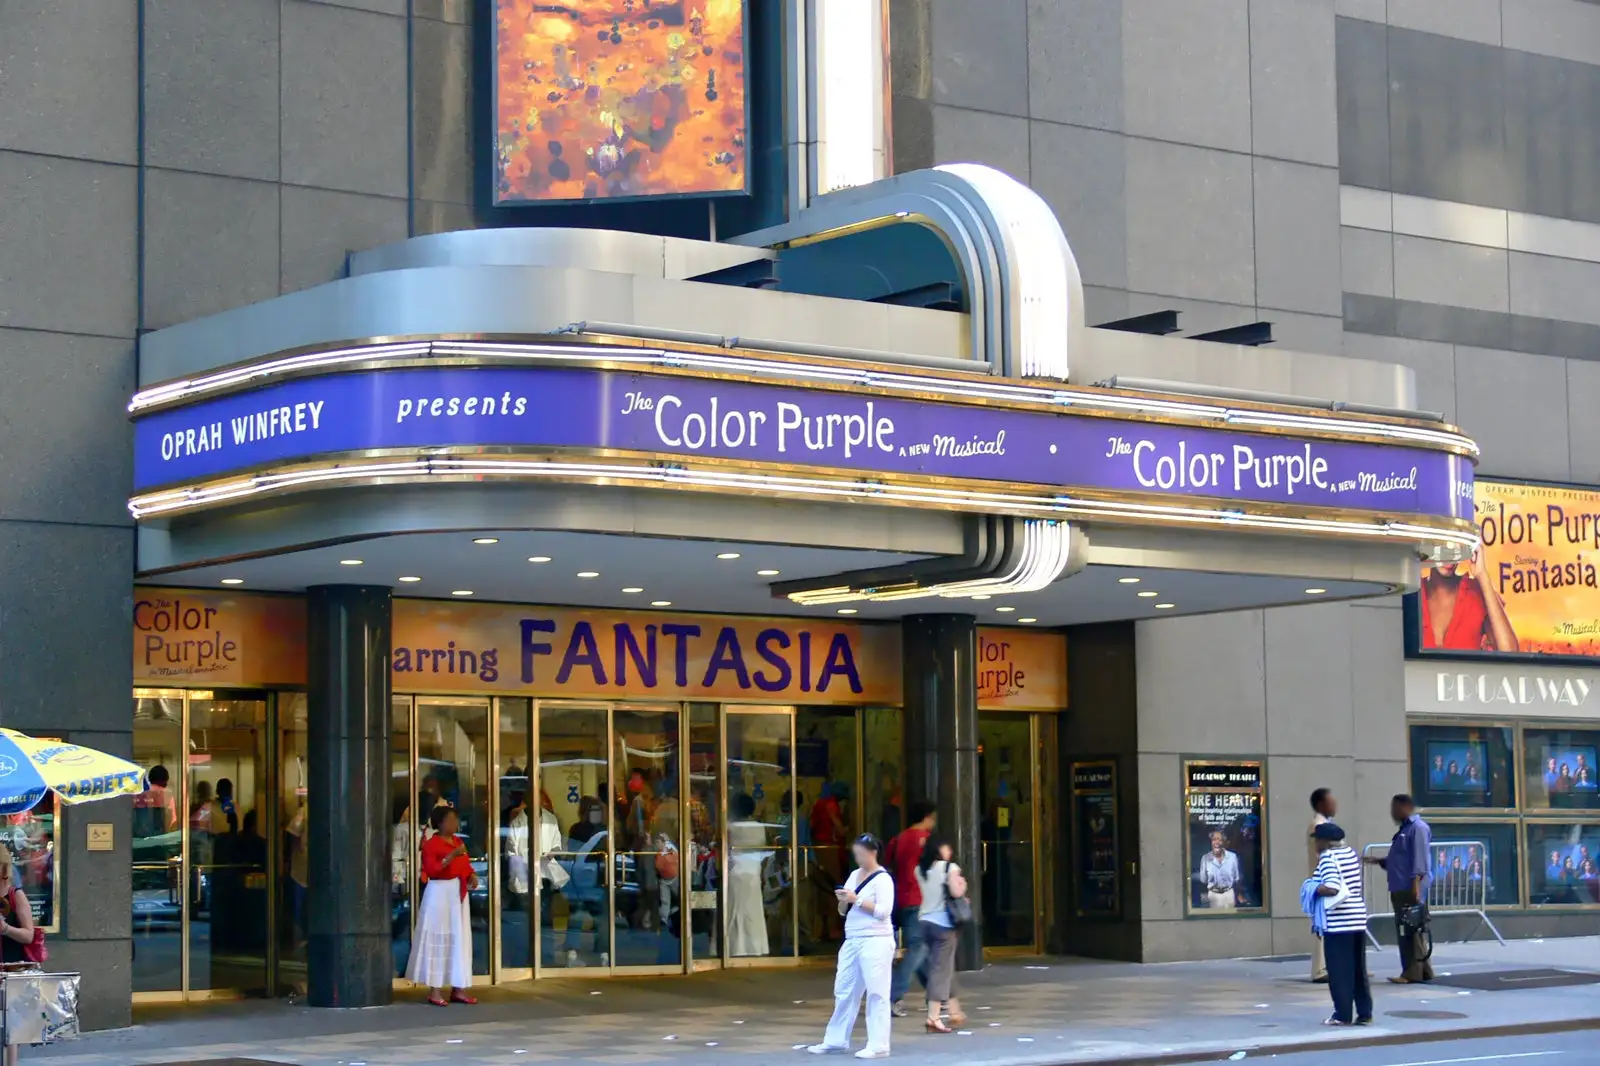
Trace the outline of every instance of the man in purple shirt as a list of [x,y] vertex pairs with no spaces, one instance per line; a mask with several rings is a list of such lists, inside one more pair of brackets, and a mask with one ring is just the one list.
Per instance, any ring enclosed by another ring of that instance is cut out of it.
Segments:
[[1400,794],[1392,798],[1391,816],[1398,826],[1386,858],[1372,860],[1385,869],[1392,908],[1395,915],[1402,967],[1401,976],[1388,978],[1391,983],[1402,984],[1430,982],[1434,976],[1430,959],[1423,956],[1426,944],[1419,930],[1409,930],[1400,923],[1400,916],[1407,906],[1425,902],[1432,877],[1430,862],[1431,828],[1417,815],[1414,801],[1410,795]]

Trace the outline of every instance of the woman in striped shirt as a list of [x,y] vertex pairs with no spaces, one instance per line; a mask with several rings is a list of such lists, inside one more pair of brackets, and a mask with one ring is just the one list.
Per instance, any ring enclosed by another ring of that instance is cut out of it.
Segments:
[[1345,832],[1332,821],[1316,826],[1313,836],[1320,853],[1314,877],[1319,883],[1317,894],[1329,898],[1326,905],[1327,931],[1324,938],[1324,950],[1334,1011],[1325,1025],[1371,1025],[1373,1018],[1373,1005],[1365,956],[1368,915],[1363,896],[1361,861],[1355,850],[1344,843]]

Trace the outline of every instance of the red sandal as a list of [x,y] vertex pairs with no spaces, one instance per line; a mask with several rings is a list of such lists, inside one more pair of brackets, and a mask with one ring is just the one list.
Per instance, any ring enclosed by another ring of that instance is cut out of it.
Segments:
[[468,1005],[475,1005],[479,1002],[475,997],[457,992],[453,992],[450,998],[450,1002]]
[[448,1002],[443,999],[431,996],[429,996],[427,1002],[431,1005],[438,1007],[444,1007],[448,1006]]

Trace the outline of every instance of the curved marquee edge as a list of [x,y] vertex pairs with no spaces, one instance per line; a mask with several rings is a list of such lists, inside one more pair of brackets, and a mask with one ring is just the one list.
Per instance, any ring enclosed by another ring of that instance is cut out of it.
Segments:
[[978,486],[962,488],[897,483],[873,479],[766,472],[752,473],[710,465],[666,465],[656,460],[593,462],[580,457],[414,455],[314,464],[159,491],[130,499],[129,510],[137,521],[165,518],[323,488],[433,484],[453,482],[534,481],[669,488],[811,500],[892,505],[1033,518],[1180,528],[1205,527],[1408,545],[1426,556],[1460,560],[1477,548],[1476,525],[1464,519],[1358,514],[1296,515],[1277,508],[1243,511],[1236,501],[1117,499],[1062,493],[1029,493]]

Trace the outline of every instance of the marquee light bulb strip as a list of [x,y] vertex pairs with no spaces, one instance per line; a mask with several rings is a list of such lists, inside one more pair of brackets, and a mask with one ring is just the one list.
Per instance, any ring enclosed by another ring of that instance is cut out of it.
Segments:
[[1337,519],[1248,514],[1233,509],[1165,504],[1115,503],[1063,495],[1034,495],[910,486],[864,481],[667,467],[536,460],[438,457],[326,466],[144,494],[128,501],[133,518],[143,520],[298,488],[347,482],[392,482],[470,476],[512,479],[546,479],[649,486],[672,486],[779,494],[802,498],[898,503],[1058,519],[1073,517],[1152,522],[1191,527],[1214,526],[1280,533],[1404,540],[1429,550],[1468,554],[1478,546],[1476,533],[1395,521],[1362,522]]
[[956,401],[991,400],[1196,421],[1317,432],[1339,437],[1360,435],[1478,455],[1476,443],[1461,434],[1423,427],[1330,416],[1269,411],[1145,395],[1126,395],[1061,386],[1009,384],[985,374],[964,378],[882,369],[876,364],[860,367],[818,362],[792,362],[749,356],[608,345],[583,345],[519,342],[426,341],[349,347],[294,355],[155,386],[135,394],[127,409],[136,416],[153,408],[190,402],[212,394],[263,384],[274,378],[316,370],[433,358],[470,359],[560,364],[606,362],[632,366],[703,370],[788,381],[810,381],[875,388],[890,393],[930,395]]

